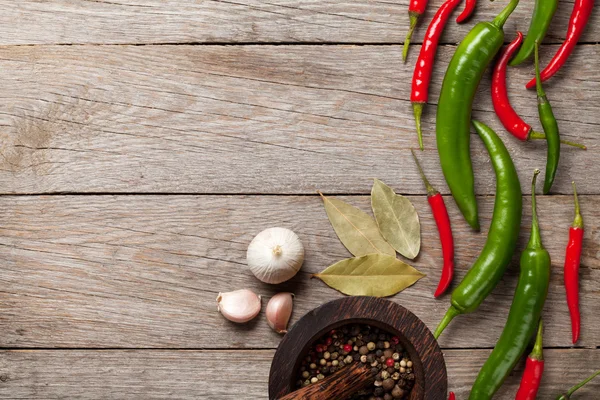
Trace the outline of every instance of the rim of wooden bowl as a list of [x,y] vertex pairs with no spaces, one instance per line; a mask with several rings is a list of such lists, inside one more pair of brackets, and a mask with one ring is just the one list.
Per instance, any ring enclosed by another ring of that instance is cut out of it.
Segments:
[[296,374],[302,358],[314,342],[330,330],[352,323],[365,323],[382,329],[398,336],[411,358],[416,380],[408,400],[445,400],[447,395],[447,373],[443,354],[433,334],[421,320],[406,308],[389,300],[372,297],[345,297],[325,304],[309,312],[300,319],[285,336],[278,347],[271,365],[269,381],[269,399],[275,400],[295,390]]

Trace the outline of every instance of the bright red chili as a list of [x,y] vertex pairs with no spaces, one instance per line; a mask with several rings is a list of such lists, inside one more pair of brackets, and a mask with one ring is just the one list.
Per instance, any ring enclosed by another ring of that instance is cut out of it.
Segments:
[[571,317],[572,333],[572,341],[574,345],[578,341],[580,334],[580,320],[579,297],[579,273],[583,239],[584,233],[584,224],[580,209],[575,182],[573,182],[574,197],[575,205],[575,218],[569,233],[569,242],[566,249],[566,255],[564,267],[564,280],[568,305]]
[[454,392],[450,392],[448,400],[455,400],[456,398]]
[[[568,58],[574,49],[586,26],[591,15],[594,4],[594,0],[575,0],[574,8],[571,16],[566,38],[551,61],[541,73],[541,80],[545,81],[557,73],[566,62]],[[528,90],[536,86],[536,80],[534,77],[527,85]]]
[[[545,139],[545,134],[533,131],[532,126],[525,122],[517,113],[512,106],[509,99],[506,82],[507,70],[508,63],[519,48],[523,41],[523,34],[518,31],[517,36],[506,48],[502,53],[494,68],[492,79],[492,100],[495,111],[504,127],[514,136],[520,140],[525,141],[531,139]],[[561,143],[580,148],[586,149],[586,146],[561,139]]]
[[414,71],[412,83],[411,100],[414,112],[420,149],[423,150],[423,144],[421,122],[421,117],[424,106],[428,102],[429,87],[432,71],[439,41],[450,15],[460,2],[462,0],[447,0],[437,11],[427,30]]
[[410,0],[409,7],[409,14],[410,24],[404,44],[403,52],[402,56],[405,63],[407,58],[410,43],[412,35],[414,31],[419,18],[425,11],[427,6],[428,0]]
[[454,244],[450,220],[445,203],[441,195],[428,181],[415,154],[411,149],[412,154],[422,179],[427,189],[428,195],[428,199],[438,230],[442,247],[443,259],[444,261],[440,281],[434,295],[436,298],[442,295],[449,287],[454,275]]
[[472,14],[475,8],[476,4],[476,0],[466,0],[465,8],[461,14],[457,17],[456,22],[460,24],[461,23],[465,22]]
[[514,54],[519,48],[523,41],[523,34],[517,31],[517,37],[506,48],[502,53],[494,69],[492,79],[492,100],[495,111],[505,128],[514,136],[519,139],[524,141],[528,140],[533,128],[523,120],[516,112],[510,103],[506,84],[507,68],[508,63]]
[[535,400],[540,386],[544,369],[543,348],[543,325],[542,320],[540,320],[535,344],[533,349],[526,361],[526,364],[520,386],[516,395],[515,400]]

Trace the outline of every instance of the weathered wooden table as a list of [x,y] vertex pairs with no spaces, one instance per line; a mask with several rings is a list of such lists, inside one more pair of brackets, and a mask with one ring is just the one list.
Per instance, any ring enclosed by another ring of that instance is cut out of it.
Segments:
[[[280,337],[269,330],[263,315],[246,326],[234,326],[216,313],[215,298],[218,292],[250,287],[266,297],[284,289],[297,293],[294,321],[310,309],[342,295],[308,276],[349,255],[333,233],[316,190],[338,195],[368,211],[372,177],[378,177],[412,199],[422,219],[423,247],[415,266],[430,276],[394,298],[434,328],[448,306],[448,297],[437,301],[431,298],[439,276],[441,253],[434,224],[409,149],[417,146],[409,98],[410,78],[425,26],[419,28],[408,65],[401,64],[401,44],[408,25],[407,1],[255,0],[134,0],[130,1],[0,0],[0,252],[0,397],[4,399],[109,398],[266,399],[269,365]],[[588,152],[565,147],[553,195],[538,198],[544,242],[553,256],[553,278],[545,310],[547,371],[540,397],[546,400],[600,367],[600,264],[597,259],[600,223],[600,67],[600,13],[596,12],[569,64],[546,86],[565,138],[587,143]],[[441,339],[447,362],[451,389],[464,399],[479,369],[501,332],[516,284],[518,253],[508,274],[478,312],[456,321]],[[259,283],[245,267],[245,248],[255,234],[271,225],[293,228],[304,241],[308,255],[302,271],[294,280],[277,288]],[[570,326],[562,281],[562,260],[573,213],[570,181],[577,179],[587,227],[582,272],[583,337],[576,347],[570,346]],[[481,142],[473,135],[473,153],[483,233],[471,232],[448,197],[457,243],[457,281],[462,278],[481,249],[490,220],[495,186],[493,171]],[[487,75],[477,97],[475,115],[499,131],[519,168],[524,194],[525,213],[520,249],[529,233],[530,177],[534,168],[545,166],[544,143],[519,143],[502,129],[492,110]],[[489,19],[507,3],[481,0],[474,22],[461,26],[452,23],[442,40],[430,97],[437,100],[442,76],[456,44],[476,21]],[[519,112],[538,127],[535,94],[522,88],[533,72],[530,65],[510,70],[510,95]],[[424,114],[425,152],[420,155],[432,183],[448,193],[439,169],[434,132],[435,105]],[[545,63],[564,37],[573,1],[562,1],[541,56]],[[507,42],[518,28],[526,31],[533,1],[525,0],[506,25]],[[496,398],[512,399],[523,368],[521,363]],[[600,382],[595,382],[577,398],[597,398]],[[442,0],[432,0],[426,18],[430,19]]]

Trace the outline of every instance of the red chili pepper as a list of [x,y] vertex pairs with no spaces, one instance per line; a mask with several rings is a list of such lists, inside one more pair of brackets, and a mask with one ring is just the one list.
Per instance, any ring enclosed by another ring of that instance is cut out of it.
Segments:
[[[565,40],[551,61],[541,73],[541,78],[542,82],[546,81],[559,71],[575,48],[589,20],[594,4],[594,0],[575,0],[573,11],[571,16],[567,33]],[[536,87],[536,79],[534,78],[525,86],[529,89]]]
[[[532,126],[527,123],[516,113],[509,100],[506,82],[507,70],[508,63],[523,41],[523,34],[517,31],[517,36],[506,48],[502,53],[494,68],[492,79],[492,100],[495,111],[505,129],[518,139],[524,141],[531,139],[545,139],[545,134],[533,131]],[[586,146],[561,139],[561,143],[580,148],[586,149]]]
[[424,106],[428,102],[429,87],[434,61],[437,51],[439,41],[450,15],[461,0],[447,0],[437,11],[427,30],[414,71],[412,83],[411,100],[413,106],[417,130],[420,150],[423,150],[423,144],[421,122],[421,117]]
[[465,8],[461,14],[457,17],[456,22],[460,24],[464,22],[470,17],[474,10],[476,5],[476,0],[466,0]]
[[452,233],[450,220],[443,198],[439,192],[431,186],[427,179],[415,154],[411,149],[412,154],[428,193],[428,200],[439,232],[444,262],[440,281],[434,295],[436,297],[441,296],[448,288],[453,278],[454,272],[454,243]]
[[407,58],[411,38],[419,18],[425,11],[427,6],[428,0],[410,0],[409,7],[409,12],[410,26],[404,44],[403,52],[402,56],[405,63]]
[[450,392],[448,400],[455,400],[456,398],[454,392]]
[[535,400],[540,386],[544,369],[543,348],[543,325],[542,320],[540,320],[535,344],[533,349],[526,361],[526,364],[520,386],[516,395],[515,400]]
[[578,341],[580,334],[579,286],[579,272],[583,238],[584,234],[584,226],[583,219],[581,215],[575,182],[573,182],[574,197],[575,205],[575,218],[569,233],[569,242],[566,249],[566,255],[564,267],[564,280],[568,305],[571,317],[572,331],[572,340],[574,344]]
[[510,103],[506,84],[507,66],[511,58],[521,45],[523,41],[523,34],[518,31],[516,39],[511,42],[502,53],[494,69],[492,79],[492,100],[495,111],[503,125],[512,135],[521,140],[526,141],[532,132],[532,127],[523,120],[516,112]]

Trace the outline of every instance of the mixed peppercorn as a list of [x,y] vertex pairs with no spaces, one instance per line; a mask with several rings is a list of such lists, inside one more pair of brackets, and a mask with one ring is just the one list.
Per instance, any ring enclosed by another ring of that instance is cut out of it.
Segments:
[[298,388],[313,384],[349,365],[355,363],[360,363],[370,366],[376,378],[373,386],[354,395],[351,400],[380,400],[407,399],[414,384],[415,378],[413,370],[413,364],[398,337],[371,326],[352,324],[329,332],[312,346],[307,355],[302,361],[299,371],[297,384]]

